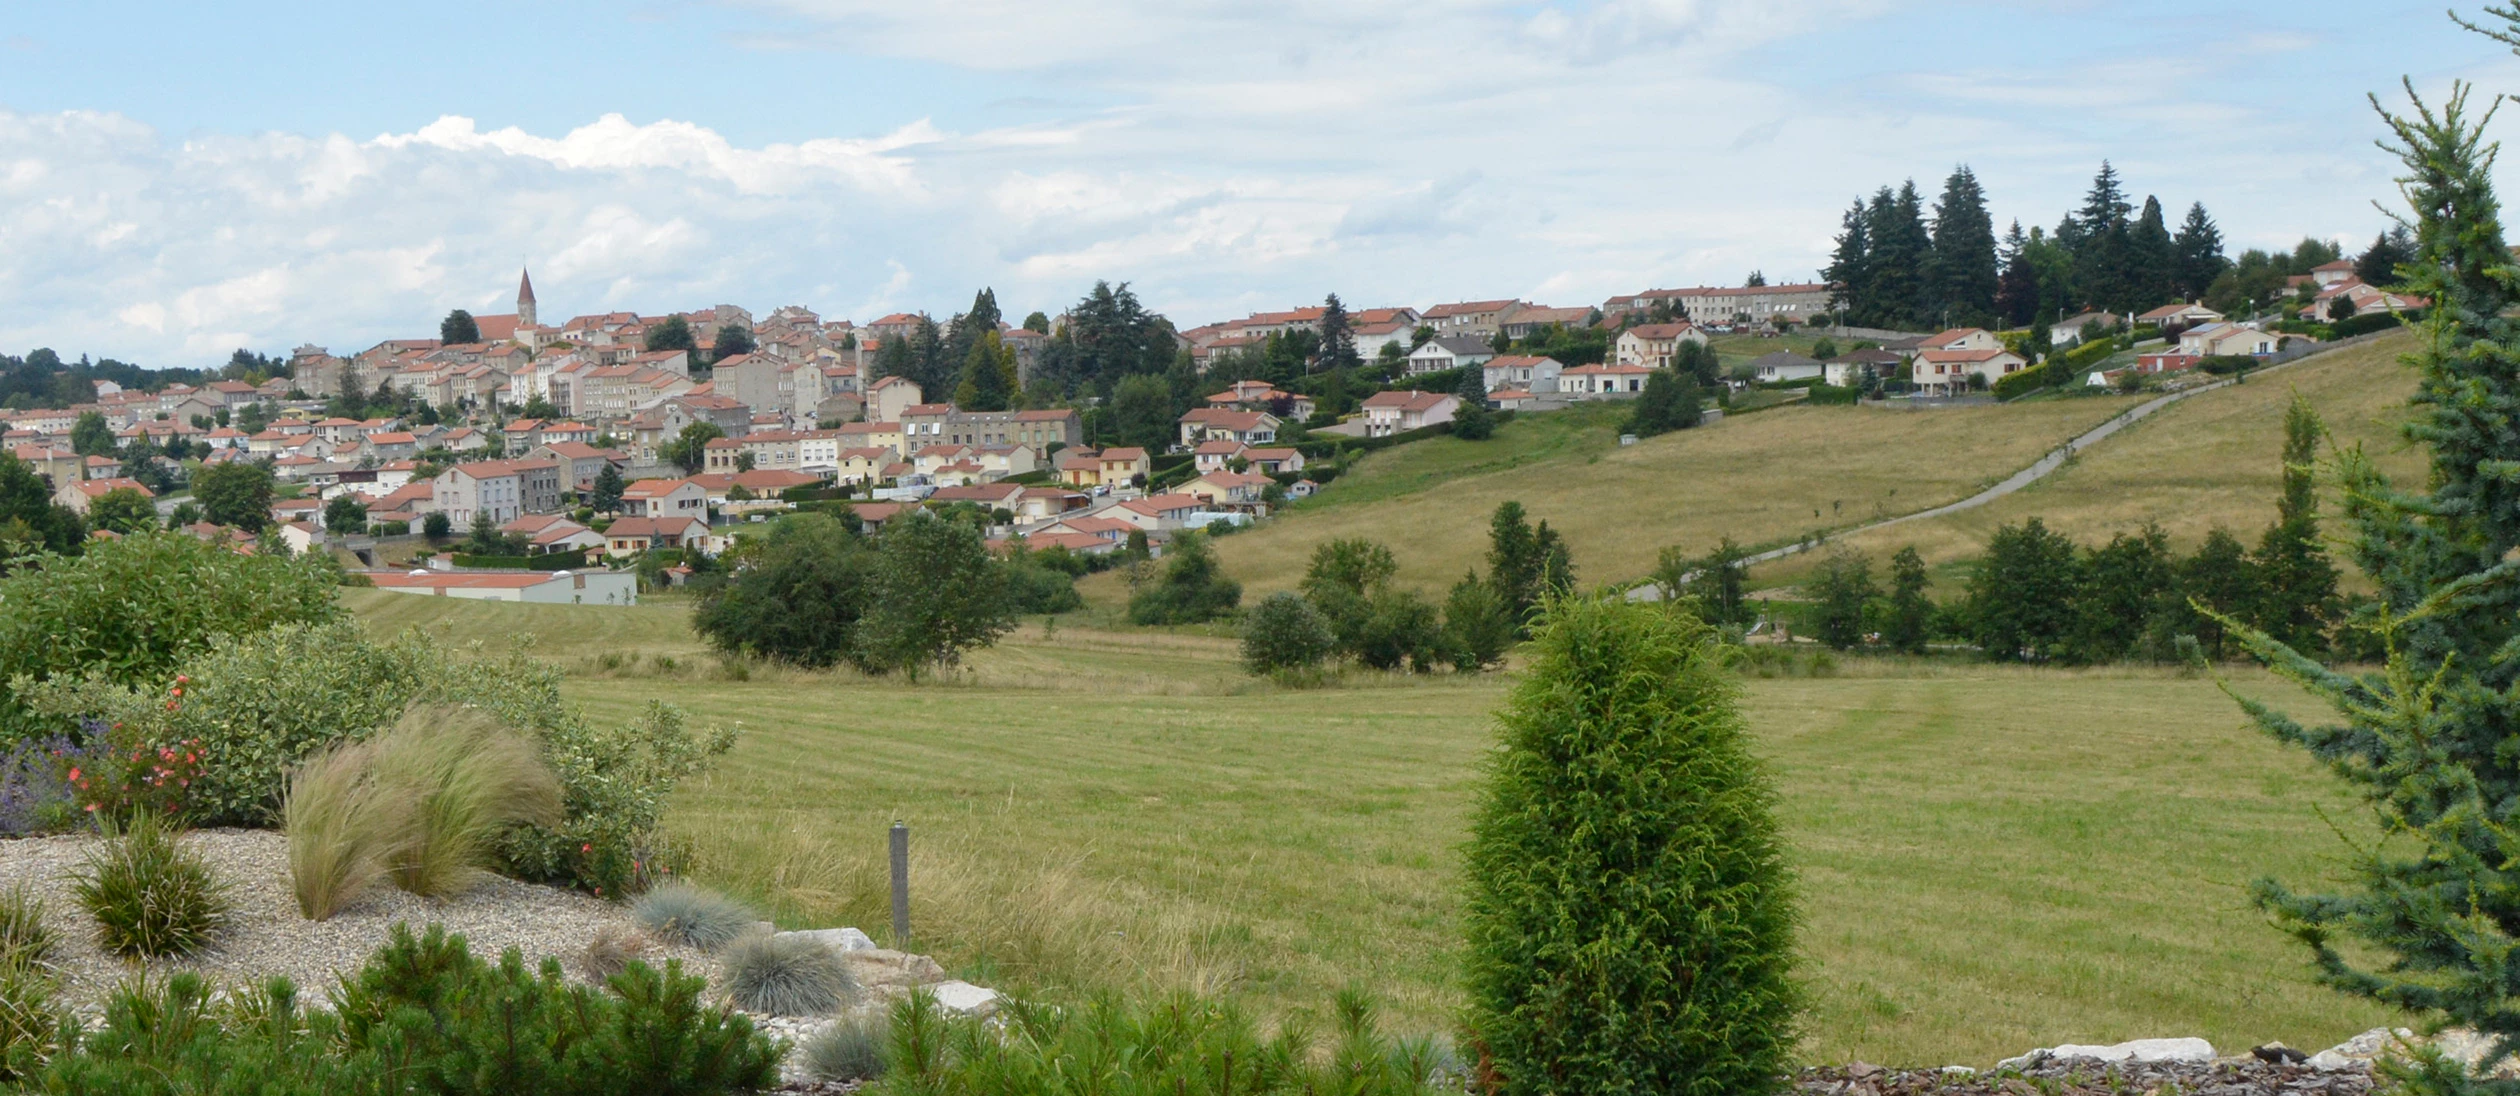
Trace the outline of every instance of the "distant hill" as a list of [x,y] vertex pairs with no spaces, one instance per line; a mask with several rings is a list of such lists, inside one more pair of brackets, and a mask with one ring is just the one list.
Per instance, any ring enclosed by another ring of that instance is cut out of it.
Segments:
[[[1486,520],[1499,502],[1513,498],[1566,535],[1584,584],[1641,578],[1666,544],[1704,553],[1723,535],[1755,547],[1950,502],[2008,476],[2060,443],[2137,402],[2113,396],[1962,409],[1914,410],[1897,407],[1785,407],[1618,448],[1615,433],[1625,408],[1596,406],[1521,418],[1482,444],[1441,438],[1375,453],[1323,493],[1255,529],[1219,540],[1219,555],[1250,597],[1295,585],[1314,546],[1336,537],[1367,536],[1386,542],[1400,558],[1402,581],[1436,592],[1484,560]],[[2241,386],[2196,397],[2117,435],[2029,492],[1956,517],[1899,526],[1852,542],[1883,556],[1912,541],[1937,562],[1966,558],[1997,524],[2037,513],[2079,537],[2156,520],[2186,544],[2219,522],[2252,539],[2271,514],[2282,409],[2296,386],[2322,409],[2341,441],[2369,441],[2375,453],[2388,451],[2413,377],[2394,362],[2412,337],[2396,336],[2311,360]],[[2393,473],[2421,468],[2414,453],[2384,459]]]

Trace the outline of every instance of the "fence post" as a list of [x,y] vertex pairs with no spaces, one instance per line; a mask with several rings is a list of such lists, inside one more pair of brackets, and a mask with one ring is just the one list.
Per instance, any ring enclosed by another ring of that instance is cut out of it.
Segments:
[[904,822],[896,820],[890,828],[889,839],[893,935],[895,947],[906,950],[910,942],[909,847],[909,830]]

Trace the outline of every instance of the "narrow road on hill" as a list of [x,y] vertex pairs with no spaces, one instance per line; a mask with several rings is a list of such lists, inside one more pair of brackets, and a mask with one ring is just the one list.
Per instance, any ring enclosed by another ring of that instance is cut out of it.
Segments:
[[[1939,517],[1982,506],[2023,489],[2063,467],[2070,457],[2174,403],[2240,383],[2236,377],[2157,397],[2124,411],[2065,443],[2022,470],[1977,493],[1944,505],[1843,529],[1817,540],[1796,543],[1745,556],[1742,567],[1781,559],[1822,546],[1833,539],[1914,521]],[[2337,342],[2285,362],[2252,371],[2251,376],[2273,373],[2338,350],[2378,338],[2379,333]],[[1660,601],[1661,587],[1649,582],[1630,589],[1625,597],[1632,601]],[[1934,411],[1912,412],[1930,415]]]

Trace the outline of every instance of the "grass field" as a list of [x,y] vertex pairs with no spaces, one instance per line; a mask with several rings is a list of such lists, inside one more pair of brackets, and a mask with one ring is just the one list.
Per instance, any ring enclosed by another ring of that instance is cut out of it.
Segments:
[[[2296,391],[2317,410],[2339,446],[2362,445],[2396,481],[2420,485],[2425,459],[2398,434],[2414,387],[2413,371],[2396,360],[2412,346],[2412,336],[2396,336],[2311,359],[2248,383],[2183,401],[2122,431],[2032,487],[1986,506],[1926,522],[1913,522],[1849,538],[1847,543],[1880,558],[1911,543],[1932,562],[1947,562],[1975,556],[1996,527],[2035,516],[2086,544],[2157,522],[2182,550],[2191,549],[2218,523],[2250,545],[2275,516],[2284,415]],[[1779,566],[1766,580],[1793,573],[1793,566]]]
[[[456,644],[534,635],[541,651],[575,668],[569,692],[599,716],[622,717],[658,697],[748,732],[720,770],[679,797],[668,823],[703,877],[765,901],[786,924],[884,926],[883,829],[896,817],[912,824],[919,944],[979,981],[1045,989],[1200,987],[1244,995],[1271,1012],[1318,1005],[1351,981],[1381,992],[1402,1028],[1443,1030],[1453,1009],[1455,860],[1504,679],[1366,680],[1338,689],[1285,692],[1241,677],[1223,640],[1028,625],[954,684],[914,687],[838,674],[731,674],[702,657],[672,605],[627,610],[493,606],[354,590],[352,607],[385,628],[422,627]],[[1812,1059],[1981,1064],[2035,1045],[2193,1033],[2227,1047],[2271,1039],[2317,1047],[2386,1018],[2310,984],[2301,954],[2246,906],[2241,886],[2264,872],[2307,881],[2333,871],[2344,848],[2320,811],[2357,833],[2366,828],[2313,765],[2256,737],[2208,681],[2147,672],[2073,673],[1853,661],[1841,677],[1750,681],[1746,702],[1760,752],[1772,762],[1807,906]],[[2241,687],[2298,706],[2301,698],[2252,674]]]
[[[1219,556],[1250,595],[1294,586],[1314,546],[1332,538],[1364,536],[1385,541],[1399,557],[1402,581],[1440,592],[1474,564],[1483,565],[1488,517],[1501,501],[1516,500],[1565,535],[1583,582],[1642,578],[1665,545],[1702,554],[1727,534],[1743,544],[1782,543],[1816,531],[1926,508],[1975,492],[2130,405],[2123,397],[1919,411],[1900,407],[1784,407],[1618,447],[1615,434],[1623,407],[1590,407],[1518,418],[1485,443],[1436,438],[1373,454],[1319,496],[1254,529],[1218,541]],[[1111,598],[1117,579],[1098,579],[1104,599]]]

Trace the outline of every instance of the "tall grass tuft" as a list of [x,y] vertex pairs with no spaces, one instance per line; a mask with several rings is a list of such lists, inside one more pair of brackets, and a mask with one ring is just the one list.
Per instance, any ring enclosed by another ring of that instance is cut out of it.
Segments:
[[560,824],[563,810],[561,786],[532,743],[480,709],[415,705],[377,741],[372,764],[376,792],[410,804],[409,838],[390,854],[385,868],[397,887],[417,895],[442,896],[460,893],[481,878],[495,838],[507,827],[519,823]]
[[742,936],[726,947],[720,956],[721,982],[735,1005],[751,1013],[785,1016],[819,1015],[830,1012],[856,996],[860,989],[835,950],[817,941],[798,937],[756,933]]
[[859,1014],[844,1017],[826,1026],[805,1040],[801,1047],[805,1072],[816,1080],[841,1083],[874,1081],[885,1072],[885,1046],[889,1034],[880,1015]]
[[54,997],[59,986],[51,968],[21,953],[0,954],[0,1081],[17,1081],[30,1075],[61,1047],[64,1031],[72,1031]]
[[233,910],[225,887],[198,852],[180,844],[174,831],[150,814],[140,814],[87,854],[83,872],[72,888],[75,899],[97,921],[100,944],[107,950],[127,955],[154,957],[188,954],[209,943]]
[[634,961],[646,961],[654,946],[647,936],[634,929],[626,930],[608,926],[598,931],[576,958],[578,972],[590,981],[599,984],[607,982]]
[[44,904],[23,883],[0,893],[0,962],[15,960],[38,963],[50,958],[55,944],[51,930],[43,924]]
[[658,940],[713,952],[750,930],[760,918],[756,912],[741,903],[717,893],[677,881],[664,884],[643,893],[631,903],[631,915],[641,928]]
[[302,915],[311,920],[327,920],[385,876],[388,861],[399,854],[410,836],[411,805],[399,796],[378,794],[372,775],[374,742],[342,743],[306,759],[292,774],[283,808],[293,892]]

